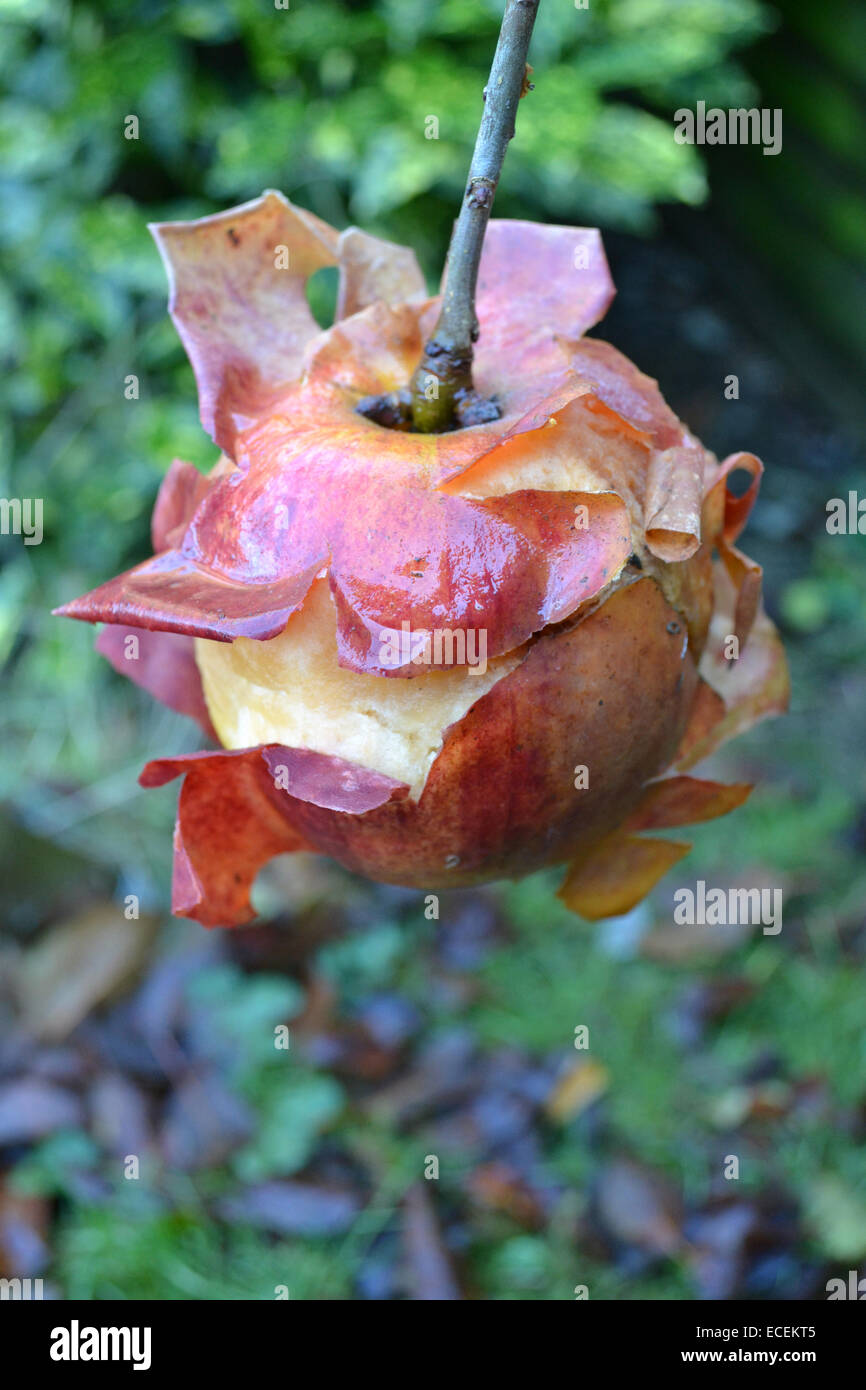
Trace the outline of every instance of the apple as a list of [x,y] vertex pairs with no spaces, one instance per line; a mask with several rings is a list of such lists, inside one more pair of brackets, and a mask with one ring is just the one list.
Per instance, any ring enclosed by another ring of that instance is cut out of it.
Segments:
[[[175,844],[174,910],[210,925],[235,925],[253,915],[248,894],[258,868],[277,853],[311,848],[376,879],[435,891],[566,863],[565,901],[589,918],[628,910],[688,848],[644,832],[722,815],[750,790],[692,778],[685,771],[721,741],[787,704],[787,674],[780,642],[760,603],[760,569],[735,547],[757,492],[762,465],[748,453],[717,462],[665,404],[656,384],[607,343],[583,335],[603,316],[614,290],[597,231],[494,219],[487,229],[479,276],[476,386],[498,405],[499,418],[437,434],[414,433],[366,410],[369,400],[399,400],[437,318],[438,300],[428,298],[412,252],[351,229],[341,234],[272,191],[252,203],[202,220],[153,228],[171,284],[170,309],[196,374],[202,421],[221,453],[209,477],[177,459],[168,470],[154,510],[154,557],[57,611],[105,625],[98,645],[114,665],[220,741],[222,749],[147,764],[141,782],[154,787],[183,774]],[[306,280],[325,264],[340,267],[337,319],[320,331],[306,303]],[[747,492],[734,497],[727,480],[738,469],[750,476]]]

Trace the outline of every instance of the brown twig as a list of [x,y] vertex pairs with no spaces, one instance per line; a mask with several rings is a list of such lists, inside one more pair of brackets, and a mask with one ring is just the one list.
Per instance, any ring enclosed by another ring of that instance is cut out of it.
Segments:
[[499,416],[494,403],[482,400],[474,390],[472,376],[473,346],[480,332],[475,309],[475,294],[483,241],[508,143],[514,134],[517,105],[528,86],[526,56],[540,0],[508,0],[485,94],[485,103],[466,188],[449,249],[442,306],[438,322],[410,385],[412,428],[417,431],[437,432]]

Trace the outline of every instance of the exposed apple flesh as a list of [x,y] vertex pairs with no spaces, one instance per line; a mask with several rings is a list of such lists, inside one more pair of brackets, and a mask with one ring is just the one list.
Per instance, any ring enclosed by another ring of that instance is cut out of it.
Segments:
[[440,750],[445,729],[460,720],[472,704],[521,661],[520,653],[498,657],[481,666],[422,671],[410,680],[393,681],[355,671],[338,665],[335,608],[325,579],[316,581],[302,606],[280,635],[263,643],[241,637],[229,645],[196,638],[196,657],[211,718],[222,745],[232,750],[274,743],[331,754],[408,784],[412,797],[419,797],[434,759]]
[[[495,684],[447,734],[419,801],[398,799],[358,817],[343,817],[306,802],[291,807],[291,822],[308,841],[352,869],[380,880],[420,887],[450,886],[521,874],[564,859],[603,836],[639,803],[644,784],[666,766],[684,733],[697,679],[684,625],[652,579],[641,579],[617,590],[600,608],[575,626],[537,637],[516,669]],[[576,768],[589,768],[588,787],[576,790]]]

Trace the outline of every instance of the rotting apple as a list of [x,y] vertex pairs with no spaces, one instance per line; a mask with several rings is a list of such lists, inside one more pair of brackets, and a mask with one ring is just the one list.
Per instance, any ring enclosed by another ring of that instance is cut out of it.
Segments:
[[[479,279],[476,384],[499,407],[500,419],[435,435],[388,428],[358,411],[360,401],[399,391],[413,371],[437,313],[411,252],[352,229],[340,234],[273,191],[250,204],[197,221],[153,228],[171,282],[171,312],[196,372],[202,422],[222,452],[209,478],[175,459],[161,487],[152,520],[155,557],[57,611],[105,626],[97,646],[119,670],[218,737],[223,749],[149,763],[140,780],[151,787],[184,775],[175,837],[174,910],[209,925],[235,925],[251,918],[250,888],[260,865],[281,852],[314,849],[371,878],[433,890],[568,864],[562,897],[590,919],[628,910],[689,847],[644,833],[716,817],[742,803],[750,789],[691,778],[685,770],[734,734],[786,706],[788,683],[782,644],[760,605],[761,570],[734,546],[756,496],[762,465],[748,453],[717,462],[675,417],[654,383],[610,345],[583,334],[602,317],[614,292],[599,235],[593,230],[499,220],[488,226]],[[413,631],[485,634],[485,670],[452,659],[383,661],[384,640],[408,623]],[[340,267],[335,325],[320,331],[308,308],[305,281],[326,264]],[[735,469],[751,475],[741,497],[727,489]]]

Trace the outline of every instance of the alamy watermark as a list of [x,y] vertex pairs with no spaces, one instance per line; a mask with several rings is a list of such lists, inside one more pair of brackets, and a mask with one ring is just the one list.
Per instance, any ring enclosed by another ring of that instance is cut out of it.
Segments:
[[49,1356],[54,1361],[76,1362],[81,1361],[118,1361],[131,1362],[133,1371],[148,1370],[151,1366],[152,1328],[148,1327],[113,1326],[109,1327],[81,1326],[78,1319],[72,1319],[69,1326],[59,1325],[52,1329]]
[[31,1278],[0,1278],[0,1300],[4,1301],[8,1300],[17,1301],[43,1300],[44,1295],[42,1278]]
[[698,880],[694,888],[678,888],[674,894],[674,922],[678,925],[699,925],[712,926],[745,925],[761,926],[765,935],[778,935],[782,928],[782,890],[778,888],[708,888],[705,880]]
[[866,1301],[866,1277],[861,1277],[858,1270],[851,1269],[847,1273],[847,1279],[840,1277],[830,1278],[825,1285],[828,1301],[848,1300],[853,1301]]
[[831,535],[866,535],[866,498],[861,498],[855,490],[849,490],[846,498],[837,497],[829,499],[826,504],[826,532]]
[[778,108],[707,108],[706,102],[699,100],[694,111],[688,108],[679,108],[674,115],[674,139],[680,144],[715,145],[762,144],[764,155],[777,155],[782,150],[782,110]]
[[43,538],[43,500],[39,498],[0,498],[0,534],[5,535],[13,534],[23,536],[25,545],[40,545]]
[[410,664],[438,667],[467,666],[472,675],[484,674],[487,669],[487,632],[486,628],[454,629],[438,629],[412,628],[409,620],[404,620],[400,630],[393,628],[383,628],[380,633],[379,665],[386,669],[398,669]]

